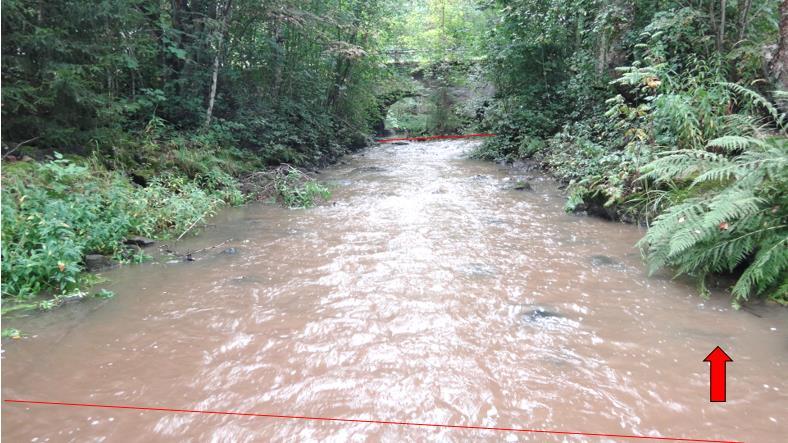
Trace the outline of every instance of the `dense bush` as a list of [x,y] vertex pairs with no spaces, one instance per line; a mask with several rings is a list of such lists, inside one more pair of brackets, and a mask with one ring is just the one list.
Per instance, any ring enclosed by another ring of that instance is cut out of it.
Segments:
[[135,141],[136,134],[150,129],[150,123],[172,137],[200,133],[220,147],[232,146],[249,150],[268,163],[318,164],[349,147],[358,147],[369,127],[368,113],[377,107],[374,85],[381,67],[370,49],[378,42],[366,29],[375,29],[386,6],[358,0],[340,3],[230,0],[199,0],[172,2],[137,0],[109,0],[98,3],[81,0],[54,0],[36,4],[18,0],[3,2],[2,29],[2,106],[4,153],[19,143],[45,151],[55,148],[67,154],[85,154],[97,149],[108,157],[114,157],[116,148]]
[[646,252],[652,271],[670,265],[677,273],[697,276],[702,291],[706,293],[705,278],[710,273],[729,273],[741,268],[741,274],[732,290],[735,302],[740,303],[755,295],[768,294],[775,300],[788,304],[788,139],[784,137],[765,138],[726,136],[709,142],[706,150],[686,149],[666,152],[643,168],[645,179],[654,180],[658,185],[668,182],[671,189],[686,188],[667,210],[657,217],[641,243]]
[[760,294],[786,303],[786,192],[787,194],[785,118],[774,103],[783,93],[768,86],[781,73],[771,72],[763,48],[777,41],[778,0],[767,0],[756,9],[748,2],[695,2],[692,6],[672,1],[653,3],[614,0],[595,2],[576,15],[568,13],[572,0],[503,2],[502,25],[492,32],[490,69],[500,91],[486,124],[504,137],[486,143],[476,156],[499,160],[533,158],[568,185],[567,210],[585,209],[608,216],[647,223],[651,228],[641,243],[652,271],[664,267],[697,277],[703,293],[707,274],[732,272],[738,279],[731,291],[736,304]]
[[56,154],[56,160],[41,163],[21,162],[4,167],[3,174],[2,211],[3,218],[2,231],[2,298],[28,299],[43,292],[57,295],[76,290],[82,282],[83,258],[86,254],[96,253],[113,256],[118,259],[130,259],[121,241],[132,233],[152,236],[182,233],[191,225],[210,215],[223,203],[237,204],[243,201],[235,180],[221,172],[215,171],[197,175],[193,181],[175,172],[155,177],[145,189],[135,185],[122,173],[108,170],[96,164],[79,164]]

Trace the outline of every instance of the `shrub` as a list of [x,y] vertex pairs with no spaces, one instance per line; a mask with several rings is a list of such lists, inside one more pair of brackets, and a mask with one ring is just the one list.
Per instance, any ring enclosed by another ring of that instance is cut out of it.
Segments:
[[651,271],[668,266],[676,269],[677,274],[689,274],[697,277],[702,292],[706,294],[705,279],[709,273],[729,273],[742,270],[732,290],[734,303],[738,304],[755,295],[767,294],[777,301],[788,305],[788,138],[773,137],[763,140],[752,137],[728,136],[709,141],[706,150],[683,150],[669,151],[643,168],[646,177],[657,182],[676,181],[687,183],[692,193],[659,215],[640,244],[646,252]]
[[76,291],[84,281],[82,258],[87,254],[96,253],[118,257],[126,257],[122,244],[123,237],[135,234],[154,236],[182,233],[205,217],[213,214],[219,206],[225,203],[238,204],[244,200],[234,179],[225,173],[214,170],[199,174],[192,180],[178,173],[169,173],[153,178],[147,187],[139,188],[120,172],[106,170],[97,165],[79,164],[57,155],[55,160],[42,163],[18,163],[7,166],[3,172],[2,217],[2,296],[20,300],[29,299],[41,293],[57,295]]
[[314,206],[318,201],[330,198],[330,191],[299,170],[288,166],[279,167],[274,179],[274,185],[277,193],[285,206],[292,209],[301,208],[308,208]]

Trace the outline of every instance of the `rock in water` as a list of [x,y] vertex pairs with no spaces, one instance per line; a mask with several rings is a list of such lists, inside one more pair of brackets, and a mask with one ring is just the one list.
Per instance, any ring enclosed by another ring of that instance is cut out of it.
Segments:
[[77,293],[79,294],[76,294],[65,296],[60,299],[62,303],[66,303],[77,302],[82,300],[86,297],[81,293]]
[[114,262],[108,257],[100,254],[90,254],[85,256],[84,260],[86,268],[89,272],[93,272],[108,268],[113,266]]
[[492,266],[482,263],[469,263],[458,267],[457,270],[464,275],[470,277],[492,277],[496,275],[496,268]]
[[153,245],[156,241],[143,237],[139,236],[135,236],[129,238],[124,241],[125,244],[130,245],[136,245],[142,247],[147,247]]
[[511,178],[507,177],[502,180],[506,183],[502,188],[504,190],[532,191],[533,189],[529,181],[524,177],[517,177]]
[[231,247],[223,250],[220,254],[227,255],[236,255],[238,252],[237,248]]
[[553,319],[562,319],[566,317],[553,308],[545,306],[535,305],[523,305],[522,318],[526,323],[536,323]]
[[590,261],[593,266],[619,266],[620,262],[608,256],[602,255],[594,255],[590,257]]
[[514,185],[512,189],[517,190],[522,190],[529,191],[533,190],[532,187],[529,182],[523,181],[517,181]]

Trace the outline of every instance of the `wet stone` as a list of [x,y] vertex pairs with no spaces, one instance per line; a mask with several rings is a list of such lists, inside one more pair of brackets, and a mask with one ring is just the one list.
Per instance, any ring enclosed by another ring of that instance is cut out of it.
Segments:
[[504,219],[492,217],[488,217],[483,219],[483,222],[489,225],[494,225],[498,226],[502,225],[506,225],[507,223]]
[[544,307],[532,307],[526,310],[523,314],[523,319],[527,322],[531,323],[545,320],[550,319],[556,319],[565,318],[565,316],[561,314],[554,310]]
[[231,247],[229,248],[227,248],[221,251],[220,254],[225,255],[236,255],[239,253],[238,252],[237,248]]
[[130,245],[136,245],[142,247],[147,247],[155,244],[155,241],[144,237],[139,236],[135,236],[129,238],[124,241],[125,244]]
[[70,303],[82,301],[85,297],[83,294],[75,294],[73,295],[69,295],[65,296],[60,299],[62,303]]
[[86,255],[84,260],[86,269],[90,272],[94,272],[105,269],[109,268],[115,265],[111,258],[100,254],[90,254]]
[[505,184],[502,187],[503,190],[532,191],[533,190],[532,186],[526,177],[516,177],[510,178],[508,177],[504,179]]
[[621,264],[619,261],[611,257],[603,255],[593,255],[590,258],[591,265],[596,267],[605,266],[620,266]]
[[142,251],[142,247],[138,245],[134,244],[128,244],[130,245],[126,245],[124,249],[126,250],[127,254],[132,255],[136,255],[141,253]]

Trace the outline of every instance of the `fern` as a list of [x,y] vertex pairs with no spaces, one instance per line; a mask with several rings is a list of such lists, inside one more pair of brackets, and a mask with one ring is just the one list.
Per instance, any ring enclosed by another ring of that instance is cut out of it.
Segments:
[[[740,96],[747,100],[751,104],[762,107],[766,111],[776,124],[778,129],[785,131],[786,129],[785,114],[780,112],[770,101],[758,93],[736,83],[723,82],[722,84]],[[776,96],[781,97],[782,93],[778,92]]]
[[698,280],[700,288],[705,291],[705,279],[708,274],[733,271],[744,268],[732,290],[734,305],[758,295],[767,295],[780,302],[788,303],[787,281],[788,267],[788,143],[785,137],[762,139],[738,136],[725,136],[709,141],[706,149],[720,149],[728,153],[735,153],[733,157],[702,150],[680,150],[667,152],[641,169],[645,178],[691,189],[692,193],[657,217],[644,238],[639,244],[644,249],[651,273],[662,267],[673,267],[678,274],[694,275]]
[[709,141],[706,147],[718,147],[728,152],[741,151],[755,145],[762,148],[766,148],[768,145],[763,141],[753,137],[732,135],[728,135]]

